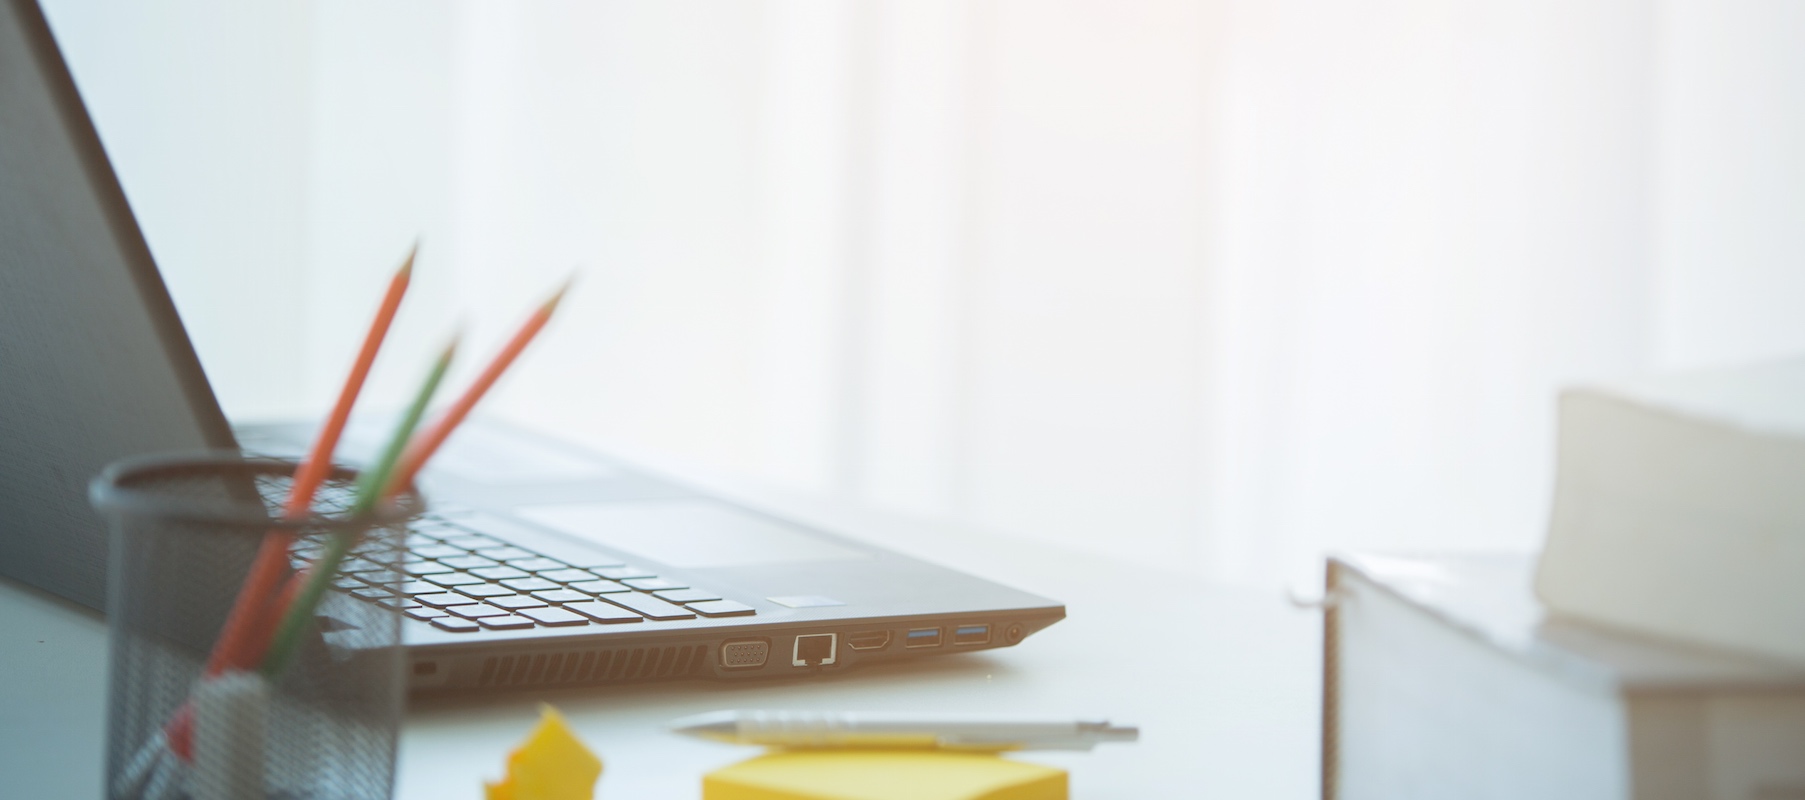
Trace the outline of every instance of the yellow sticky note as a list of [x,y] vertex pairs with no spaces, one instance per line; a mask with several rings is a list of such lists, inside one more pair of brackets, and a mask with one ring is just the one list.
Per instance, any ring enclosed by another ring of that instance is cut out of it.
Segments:
[[595,785],[602,771],[602,763],[573,733],[559,714],[549,706],[542,706],[540,722],[522,745],[511,753],[507,760],[507,773],[500,782],[485,784],[487,800],[592,800]]
[[925,750],[806,750],[775,752],[717,770],[704,777],[704,800],[1068,800],[1068,777],[1064,770],[983,754]]

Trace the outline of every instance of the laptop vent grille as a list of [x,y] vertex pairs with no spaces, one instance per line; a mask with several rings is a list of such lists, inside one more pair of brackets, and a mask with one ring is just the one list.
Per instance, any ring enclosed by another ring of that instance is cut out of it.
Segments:
[[489,657],[483,661],[477,684],[484,687],[533,686],[636,681],[683,677],[700,672],[706,663],[705,645],[566,651]]

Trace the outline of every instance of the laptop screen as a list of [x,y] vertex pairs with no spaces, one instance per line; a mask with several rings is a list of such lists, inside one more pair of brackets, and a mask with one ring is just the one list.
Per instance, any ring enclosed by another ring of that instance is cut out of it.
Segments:
[[124,456],[160,451],[233,446],[233,440],[39,6],[32,0],[0,0],[0,573],[96,608],[104,605],[106,535],[103,519],[88,505],[87,484],[107,463]]

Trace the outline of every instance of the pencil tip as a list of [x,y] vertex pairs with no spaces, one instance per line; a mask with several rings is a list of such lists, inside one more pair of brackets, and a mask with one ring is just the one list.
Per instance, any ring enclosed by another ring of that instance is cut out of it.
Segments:
[[540,312],[548,315],[555,311],[557,307],[565,295],[574,283],[577,276],[574,271],[542,307]]
[[407,254],[401,266],[397,271],[397,277],[402,278],[409,278],[419,249],[419,240],[416,239]]
[[462,324],[455,327],[441,355],[441,360],[450,360],[457,350],[464,332]]

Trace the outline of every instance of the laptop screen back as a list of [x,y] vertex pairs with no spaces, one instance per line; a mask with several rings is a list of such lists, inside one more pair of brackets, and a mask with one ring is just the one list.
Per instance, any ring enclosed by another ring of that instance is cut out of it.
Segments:
[[42,13],[33,0],[0,0],[0,573],[96,608],[105,603],[105,523],[87,502],[87,484],[107,463],[124,456],[159,451],[233,446],[233,440]]

